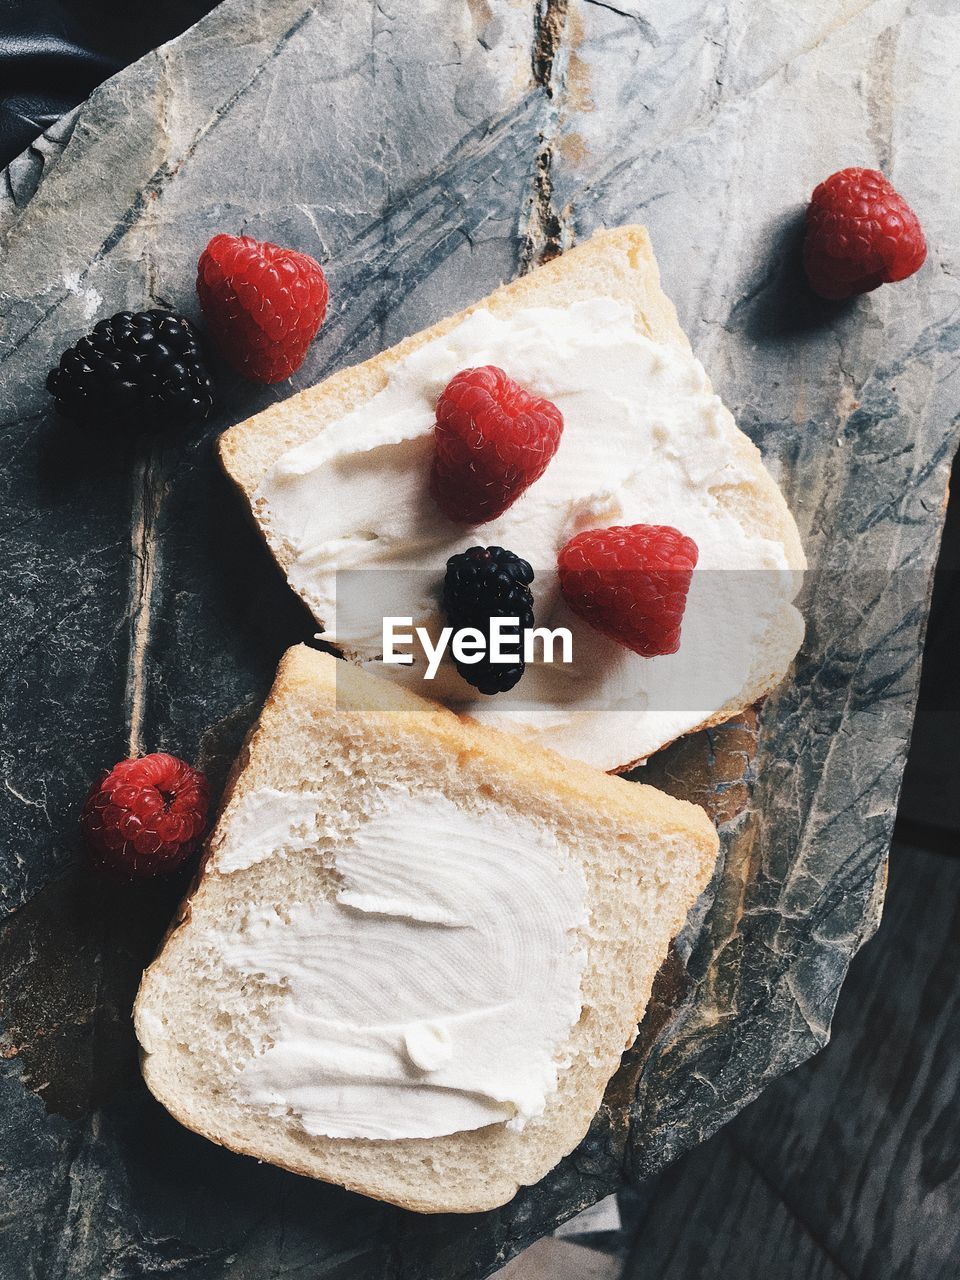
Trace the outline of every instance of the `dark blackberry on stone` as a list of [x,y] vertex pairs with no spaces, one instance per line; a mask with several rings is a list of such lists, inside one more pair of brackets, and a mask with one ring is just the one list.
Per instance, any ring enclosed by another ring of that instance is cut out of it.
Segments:
[[[515,646],[511,638],[517,634],[517,627],[504,631],[504,649],[522,651],[522,633],[534,626],[533,599],[529,586],[534,577],[531,565],[505,548],[476,546],[448,559],[442,594],[442,604],[448,623],[456,631],[470,626],[479,630],[486,636],[489,651],[491,618],[512,617],[519,619],[520,642]],[[473,687],[483,694],[493,694],[511,689],[517,684],[525,671],[522,656],[514,663],[492,663],[485,654],[481,661],[473,664],[455,662],[459,674]]]
[[134,313],[125,311],[97,323],[92,331],[62,355],[58,367],[48,373],[47,388],[54,397],[60,415],[88,425],[111,424],[152,427],[190,423],[205,419],[213,406],[213,385],[204,363],[196,330],[186,318],[168,310],[155,309]]

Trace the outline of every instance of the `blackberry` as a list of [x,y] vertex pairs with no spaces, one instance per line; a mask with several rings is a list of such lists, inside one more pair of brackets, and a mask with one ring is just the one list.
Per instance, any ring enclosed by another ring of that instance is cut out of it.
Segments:
[[[448,559],[442,594],[442,604],[449,624],[456,630],[472,626],[485,634],[489,646],[491,617],[517,617],[521,634],[534,625],[533,598],[529,586],[535,576],[530,564],[505,548],[476,546]],[[514,688],[525,671],[522,656],[514,663],[493,663],[485,655],[481,661],[473,664],[455,662],[459,674],[473,687],[483,694],[493,694]],[[512,628],[504,632],[505,647],[512,648],[512,637],[518,629]]]
[[49,372],[46,386],[55,399],[57,411],[66,418],[91,425],[120,423],[146,427],[193,422],[206,418],[213,405],[213,385],[203,360],[196,331],[187,319],[171,311],[155,309],[135,313],[124,311],[97,323],[93,330],[60,356],[59,366]]

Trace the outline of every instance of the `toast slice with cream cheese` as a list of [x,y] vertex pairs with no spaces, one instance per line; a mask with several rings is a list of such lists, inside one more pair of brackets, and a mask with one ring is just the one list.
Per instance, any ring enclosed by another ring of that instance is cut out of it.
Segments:
[[582,1139],[649,999],[654,976],[714,867],[719,842],[703,810],[469,721],[329,655],[299,646],[285,654],[267,702],[237,762],[196,883],[139,991],[134,1014],[144,1076],[151,1091],[182,1124],[233,1150],[415,1210],[469,1212],[503,1205],[521,1185],[535,1183]]
[[[663,292],[648,236],[640,226],[596,233],[589,241],[380,355],[340,373],[228,430],[220,439],[220,457],[292,585],[309,605],[325,636],[350,656],[459,711],[606,770],[624,770],[684,733],[725,721],[775,687],[786,673],[803,637],[803,621],[792,603],[805,562],[797,527],[761,456],[714,393]],[[448,557],[477,543],[504,546],[531,563],[537,626],[571,631],[573,662],[532,662],[517,687],[492,699],[473,692],[447,660],[433,681],[423,680],[424,666],[384,665],[382,615],[409,616],[434,635],[442,625],[436,593]],[[496,363],[528,390],[553,400],[565,418],[560,446],[543,474],[501,517],[467,529],[441,516],[428,492],[435,404],[447,381],[463,367]],[[687,601],[678,653],[643,658],[595,631],[565,605],[554,570],[562,544],[584,528],[635,523],[672,525],[698,543],[699,559]]]

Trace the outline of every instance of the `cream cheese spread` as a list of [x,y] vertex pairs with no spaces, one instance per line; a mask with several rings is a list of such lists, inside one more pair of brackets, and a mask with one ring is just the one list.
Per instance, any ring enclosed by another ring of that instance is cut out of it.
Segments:
[[582,869],[565,855],[552,834],[530,818],[461,808],[441,794],[412,794],[397,787],[380,798],[377,809],[345,836],[324,835],[324,822],[307,811],[317,798],[259,789],[243,799],[249,821],[236,826],[215,854],[212,873],[230,874],[310,841],[319,852],[330,851],[336,886],[333,896],[298,902],[279,913],[272,904],[252,905],[240,928],[224,928],[217,941],[225,963],[243,979],[254,976],[281,989],[265,1050],[245,1060],[235,1083],[238,1099],[272,1114],[296,1116],[307,1133],[337,1138],[427,1138],[502,1122],[519,1129],[542,1112],[564,1064],[563,1047],[581,1012],[580,983],[586,956],[576,931],[586,922],[586,888]]
[[243,796],[231,815],[230,839],[215,850],[216,869],[221,875],[243,870],[274,856],[294,854],[315,845],[322,835],[334,834],[322,822],[320,816],[320,796],[311,792],[285,792],[264,786]]
[[[535,663],[514,690],[490,700],[473,694],[447,660],[432,685],[422,682],[423,666],[381,666],[384,673],[487,721],[535,735],[554,748],[608,769],[642,757],[708,718],[744,690],[758,653],[773,630],[785,628],[798,645],[802,626],[788,606],[797,586],[781,542],[750,533],[721,497],[753,483],[753,474],[731,447],[732,427],[700,364],[687,349],[651,341],[638,331],[629,305],[602,296],[561,308],[528,308],[503,317],[482,309],[393,365],[381,392],[278,460],[263,478],[255,497],[268,540],[288,567],[288,578],[332,638],[355,656],[375,662],[381,653],[382,615],[411,616],[414,623],[438,631],[437,588],[447,557],[477,543],[506,546],[533,564],[536,625],[571,629],[573,663]],[[564,417],[560,447],[543,475],[500,518],[474,529],[452,524],[440,514],[427,493],[435,404],[447,381],[464,366],[497,363],[520,384],[556,402]],[[672,524],[697,542],[700,557],[689,594],[679,653],[645,660],[599,634],[565,608],[554,572],[558,550],[572,535],[586,528],[623,523]]]

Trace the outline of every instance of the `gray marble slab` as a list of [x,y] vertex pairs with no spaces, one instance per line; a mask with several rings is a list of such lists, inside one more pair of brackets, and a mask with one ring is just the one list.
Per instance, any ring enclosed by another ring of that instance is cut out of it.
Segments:
[[[604,4],[580,0],[362,3],[228,0],[195,28],[103,86],[76,116],[10,170],[0,203],[0,415],[6,459],[0,490],[0,551],[7,659],[0,688],[0,1015],[0,1168],[7,1207],[0,1221],[0,1277],[255,1279],[270,1276],[480,1277],[627,1177],[642,1178],[715,1130],[773,1079],[823,1046],[849,958],[877,925],[950,460],[957,444],[957,122],[960,12],[945,0],[771,0],[751,7],[719,0]],[[216,230],[242,230],[298,246],[323,260],[331,283],[331,315],[292,389],[411,333],[603,225],[637,220],[650,226],[667,288],[709,372],[789,495],[814,566],[804,593],[809,635],[790,683],[738,723],[675,745],[647,767],[648,778],[706,804],[720,822],[725,853],[715,884],[660,975],[653,1004],[585,1142],[542,1183],[494,1214],[424,1219],[233,1156],[179,1129],[140,1085],[128,1012],[134,989],[183,885],[105,893],[81,872],[75,810],[97,769],[132,750],[166,748],[202,762],[218,785],[286,646],[313,633],[212,462],[215,433],[292,388],[256,388],[225,377],[218,420],[191,439],[111,445],[54,421],[43,386],[47,366],[102,313],[164,301],[193,315],[196,256]],[[912,200],[929,234],[931,255],[919,277],[842,308],[816,303],[802,287],[796,259],[801,205],[820,177],[846,163],[880,164]]]

